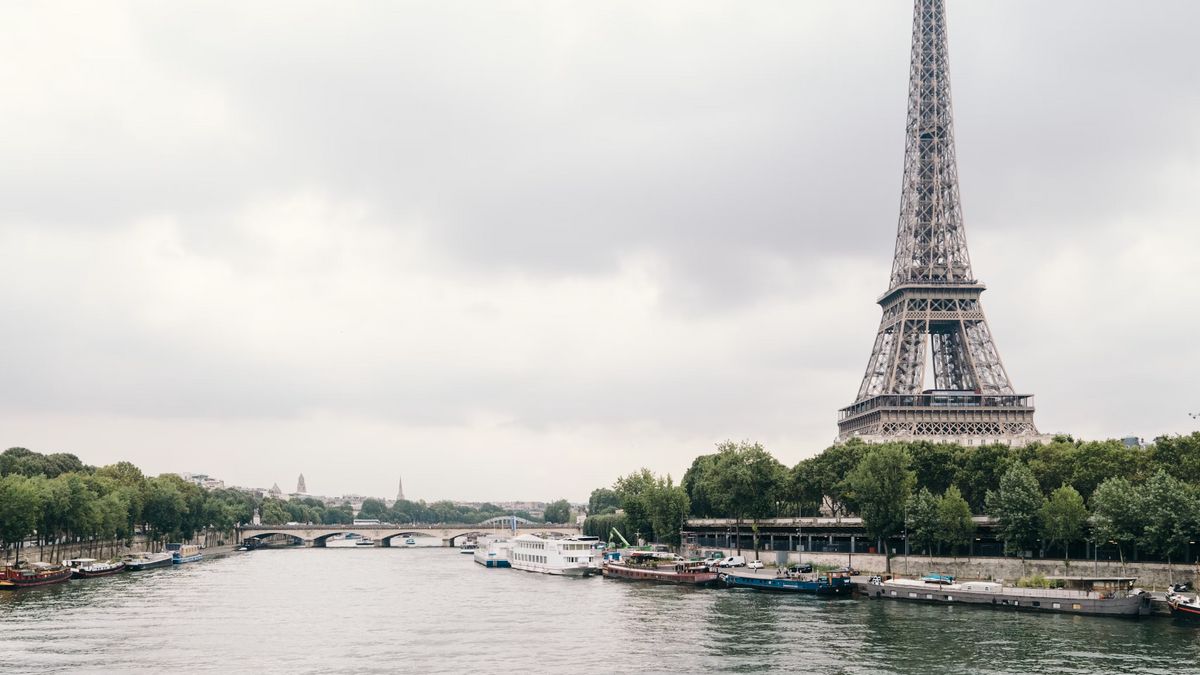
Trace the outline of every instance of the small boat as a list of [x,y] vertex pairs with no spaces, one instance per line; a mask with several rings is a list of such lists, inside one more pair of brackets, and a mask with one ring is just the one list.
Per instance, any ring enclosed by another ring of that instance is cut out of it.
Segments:
[[720,579],[729,588],[748,588],[756,590],[812,594],[820,596],[850,596],[854,588],[848,572],[821,572],[801,571],[806,568],[811,571],[811,566],[796,565],[790,568],[781,568],[773,575],[750,572],[721,572]]
[[142,552],[127,555],[123,559],[126,569],[130,571],[141,571],[172,566],[174,563],[174,555],[170,552],[165,551],[156,553]]
[[407,537],[404,541],[404,546],[411,546],[416,547],[416,542],[413,537]]
[[191,544],[173,543],[168,543],[164,549],[172,554],[174,564],[182,564],[200,561],[204,558],[199,546]]
[[459,548],[459,554],[473,554],[479,547],[476,541],[469,541],[462,544]]
[[507,568],[511,567],[509,558],[512,550],[512,543],[507,540],[491,540],[484,546],[477,547],[473,553],[475,562],[490,568]]
[[70,568],[63,565],[43,562],[26,563],[20,563],[16,566],[8,566],[0,571],[0,590],[13,590],[24,588],[43,586],[65,582],[71,578],[72,572]]
[[1184,587],[1178,585],[1172,587],[1165,597],[1172,617],[1192,621],[1200,621],[1200,595],[1190,597],[1183,594]]
[[717,581],[719,575],[702,560],[689,560],[676,556],[665,558],[660,553],[651,551],[633,551],[617,558],[609,558],[603,561],[603,574],[607,577],[623,579],[696,586],[711,586]]
[[1028,588],[1008,586],[992,581],[974,581],[958,582],[945,575],[927,575],[919,579],[893,579],[885,581],[876,575],[863,585],[863,592],[870,598],[894,599],[941,604],[968,604],[1003,609],[1089,615],[1136,617],[1150,612],[1150,595],[1144,591],[1134,587],[1135,577],[1048,577],[1059,588]]
[[72,569],[72,578],[91,578],[111,575],[125,571],[125,563],[120,560],[99,561],[92,558],[77,558],[63,561],[63,564]]
[[241,544],[236,548],[234,550],[239,552],[252,551],[263,547],[262,539],[253,537],[242,540]]
[[326,540],[325,545],[328,548],[361,548],[374,547],[375,543],[373,539],[354,533],[346,533],[339,536],[333,536]]

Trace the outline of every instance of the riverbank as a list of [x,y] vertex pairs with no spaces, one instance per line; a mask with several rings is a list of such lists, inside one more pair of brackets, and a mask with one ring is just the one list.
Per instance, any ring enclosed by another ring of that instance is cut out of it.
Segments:
[[[918,575],[931,572],[953,575],[962,579],[974,579],[1014,581],[1020,578],[1036,575],[1048,576],[1131,576],[1139,578],[1138,585],[1149,590],[1164,590],[1173,583],[1194,582],[1200,578],[1200,567],[1193,565],[1168,565],[1164,563],[1128,563],[1081,560],[1022,560],[1018,558],[967,558],[934,557],[910,555],[892,557],[891,573],[902,575]],[[886,558],[880,554],[806,553],[775,551],[759,551],[757,557],[754,551],[743,549],[740,554],[734,549],[706,549],[722,551],[725,556],[742,555],[749,561],[757,558],[768,564],[786,565],[801,562],[835,566],[850,565],[863,573],[882,574],[886,569]]]
[[[103,558],[118,557],[133,553],[162,550],[163,542],[150,540],[143,535],[138,535],[128,542],[122,541],[87,541],[38,546],[23,546],[20,550],[20,559],[28,561],[60,562],[65,559],[85,557]],[[222,554],[232,551],[235,547],[236,536],[234,532],[229,532],[197,537],[181,542],[201,546],[206,554]],[[10,547],[0,559],[3,564],[13,564],[16,559],[16,551]],[[206,540],[212,544],[205,547]]]

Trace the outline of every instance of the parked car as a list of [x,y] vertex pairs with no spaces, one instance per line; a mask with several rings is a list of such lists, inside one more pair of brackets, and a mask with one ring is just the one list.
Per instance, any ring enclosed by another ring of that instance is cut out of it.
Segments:
[[718,563],[718,567],[741,567],[746,566],[746,561],[744,556],[730,556],[725,558]]
[[750,569],[761,569],[765,566],[761,560],[750,561],[746,566]]

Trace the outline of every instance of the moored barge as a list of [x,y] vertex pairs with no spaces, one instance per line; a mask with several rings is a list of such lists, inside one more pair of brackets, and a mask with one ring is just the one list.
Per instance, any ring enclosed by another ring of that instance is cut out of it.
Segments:
[[199,546],[191,544],[173,543],[168,543],[164,549],[172,554],[174,564],[181,564],[199,561],[203,559],[203,555],[200,550]]
[[71,569],[73,578],[91,578],[112,575],[125,571],[125,563],[119,560],[101,561],[91,558],[78,558],[63,561],[65,565]]
[[130,571],[141,571],[172,566],[174,563],[173,555],[169,552],[161,552],[155,553],[143,552],[126,555],[123,560],[126,569]]
[[1150,594],[1134,587],[1135,577],[1050,577],[1049,580],[1062,584],[1063,588],[1020,588],[989,581],[971,581],[956,583],[953,578],[941,575],[931,575],[918,579],[896,579],[884,581],[876,575],[863,585],[865,595],[872,599],[891,599],[940,604],[960,604],[984,606],[991,608],[1087,615],[1123,617],[1135,617],[1150,613]]
[[1189,597],[1183,594],[1174,588],[1164,596],[1172,618],[1181,619],[1191,621],[1200,621],[1200,595],[1193,597]]
[[60,583],[67,581],[71,578],[72,572],[70,568],[62,565],[42,562],[37,562],[15,566],[8,566],[0,570],[0,590],[14,590],[24,588],[37,587]]
[[614,578],[684,585],[701,586],[713,585],[718,580],[718,574],[703,561],[691,561],[680,558],[666,559],[652,552],[631,552],[618,559],[605,560],[603,564],[603,576]]
[[807,573],[798,571],[797,568],[780,569],[774,576],[750,572],[722,572],[720,578],[725,585],[731,588],[746,588],[764,591],[802,593],[823,596],[850,596],[854,589],[849,572],[827,572]]

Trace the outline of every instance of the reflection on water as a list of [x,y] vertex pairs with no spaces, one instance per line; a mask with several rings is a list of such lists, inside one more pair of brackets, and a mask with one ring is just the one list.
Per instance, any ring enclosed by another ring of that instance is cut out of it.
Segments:
[[971,608],[670,587],[604,579],[570,579],[482,567],[449,549],[298,549],[238,554],[175,568],[71,582],[57,587],[0,594],[0,672],[140,672],[169,669],[181,672],[491,672],[727,672],[914,673],[1165,673],[1200,672],[1200,629],[1163,620],[1129,620],[1012,613]]

